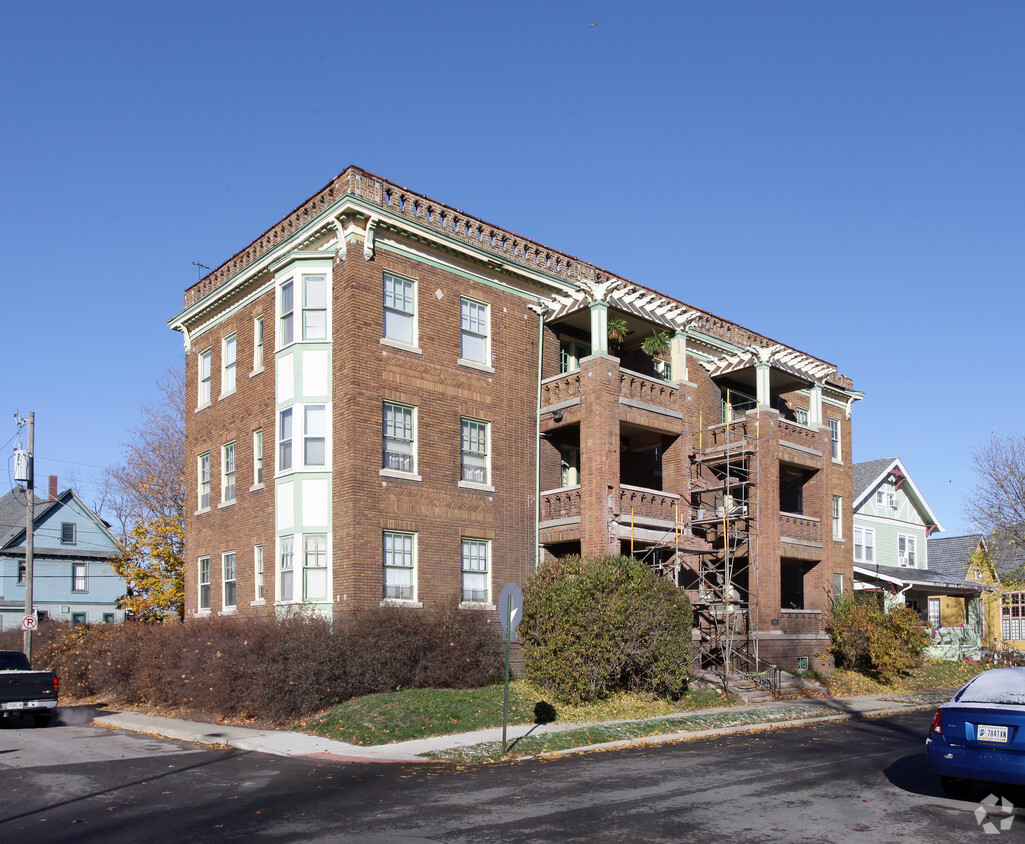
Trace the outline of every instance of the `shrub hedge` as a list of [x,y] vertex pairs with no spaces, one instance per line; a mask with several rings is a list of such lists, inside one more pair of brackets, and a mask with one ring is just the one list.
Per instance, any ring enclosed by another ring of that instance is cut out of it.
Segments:
[[648,565],[627,556],[605,555],[587,559],[568,557],[546,564],[528,579],[524,593],[523,617],[518,630],[523,642],[524,669],[529,679],[560,701],[576,703],[601,699],[618,690],[639,691],[677,699],[686,689],[690,664],[692,610],[684,591],[656,575]]
[[924,651],[930,640],[917,614],[907,606],[893,607],[887,612],[876,597],[870,594],[837,597],[832,606],[826,628],[830,636],[830,645],[837,667],[872,673],[884,681],[892,679],[896,674],[916,668],[922,664]]
[[[148,624],[137,622],[69,627],[51,625],[34,641],[34,666],[58,672],[64,694],[76,696],[105,695],[124,703],[146,703],[198,711],[221,717],[252,717],[280,724],[325,708],[338,701],[399,688],[473,688],[500,680],[504,665],[499,635],[484,614],[454,609],[426,613],[385,607],[336,618],[333,625],[321,617],[296,612],[279,618],[251,617],[219,617],[187,623]],[[21,649],[19,641],[4,643],[6,648]]]

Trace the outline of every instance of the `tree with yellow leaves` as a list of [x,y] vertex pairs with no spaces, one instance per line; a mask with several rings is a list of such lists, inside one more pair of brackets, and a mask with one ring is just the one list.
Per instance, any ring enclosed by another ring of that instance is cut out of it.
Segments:
[[106,478],[110,493],[110,505],[121,527],[122,555],[111,562],[116,572],[128,582],[128,593],[118,604],[133,617],[144,620],[181,619],[184,613],[184,587],[185,429],[185,382],[182,368],[169,368],[158,384],[158,401],[142,405],[142,422],[131,433],[131,439],[126,443],[122,465],[107,469]]

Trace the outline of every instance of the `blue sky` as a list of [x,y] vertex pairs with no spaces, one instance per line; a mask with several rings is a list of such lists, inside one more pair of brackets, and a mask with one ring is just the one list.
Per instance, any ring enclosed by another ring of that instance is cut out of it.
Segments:
[[855,460],[900,456],[951,536],[972,527],[962,517],[961,497],[973,482],[968,453],[994,433],[1014,432],[1025,408],[1019,383],[1025,249],[1025,4],[1018,2],[717,2],[629,3],[348,2],[8,3],[0,4],[0,151],[4,173],[0,201],[7,343],[0,411],[0,445],[15,433],[13,412],[37,412],[37,476],[79,474],[87,501],[92,471],[119,458],[122,443],[165,367],[181,359],[182,338],[165,327],[197,273],[193,260],[214,268],[352,163],[837,364],[867,396],[855,405]]

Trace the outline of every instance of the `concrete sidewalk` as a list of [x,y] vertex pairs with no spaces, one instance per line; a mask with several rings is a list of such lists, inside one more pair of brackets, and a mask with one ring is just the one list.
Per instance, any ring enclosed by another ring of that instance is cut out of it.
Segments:
[[[359,746],[297,732],[263,730],[187,721],[126,711],[97,717],[92,724],[207,745],[221,745],[274,755],[322,758],[344,761],[410,763],[430,762],[433,755],[486,742],[501,742],[502,730],[497,728],[373,746]],[[840,698],[803,699],[681,712],[677,717],[690,720],[696,717],[745,713],[753,722],[740,725],[705,729],[689,729],[556,751],[561,754],[608,748],[677,741],[694,738],[793,726],[830,720],[856,718],[932,708],[949,699],[951,693],[938,691],[893,695],[868,695]],[[509,726],[507,734],[510,742],[526,735],[543,735],[597,725],[578,723]],[[615,721],[609,724],[643,724],[647,721],[665,721],[664,717]]]

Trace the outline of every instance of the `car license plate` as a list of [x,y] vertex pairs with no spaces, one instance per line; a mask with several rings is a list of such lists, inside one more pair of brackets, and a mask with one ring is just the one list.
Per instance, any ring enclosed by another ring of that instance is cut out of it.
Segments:
[[20,701],[10,702],[4,704],[3,708],[8,710],[21,709],[25,707],[25,703]]
[[977,740],[982,741],[1006,743],[1008,739],[1008,728],[1004,726],[981,725],[981,724],[977,726],[976,735]]

